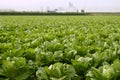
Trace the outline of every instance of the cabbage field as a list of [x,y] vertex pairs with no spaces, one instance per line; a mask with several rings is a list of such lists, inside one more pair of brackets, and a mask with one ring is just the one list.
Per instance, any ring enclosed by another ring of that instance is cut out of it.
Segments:
[[0,16],[0,80],[120,80],[120,16]]

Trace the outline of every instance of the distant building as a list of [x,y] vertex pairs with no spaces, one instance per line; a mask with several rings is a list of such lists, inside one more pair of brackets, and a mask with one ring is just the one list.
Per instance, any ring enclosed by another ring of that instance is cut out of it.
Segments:
[[57,9],[53,9],[55,10],[49,10],[46,12],[51,13],[55,13],[59,10]]
[[0,9],[0,12],[17,12],[15,10],[9,9]]

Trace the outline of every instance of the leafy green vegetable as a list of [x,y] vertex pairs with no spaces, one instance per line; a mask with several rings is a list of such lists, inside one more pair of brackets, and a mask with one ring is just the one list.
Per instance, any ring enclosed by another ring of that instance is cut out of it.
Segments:
[[48,79],[53,80],[71,80],[75,75],[75,71],[73,67],[73,66],[66,64],[58,63],[54,63],[56,64],[51,65],[48,67],[43,67],[45,68],[41,67],[40,67],[36,73],[36,74],[38,78],[38,80],[50,80]]
[[10,79],[17,80],[24,80],[28,78],[29,76],[33,74],[35,70],[34,71],[34,67],[29,67],[31,66],[27,64],[25,58],[19,57],[15,58],[17,57],[12,58],[12,60],[9,56],[7,59],[8,60],[3,60],[3,66],[2,64],[3,69],[3,73],[6,74],[4,75]]
[[100,17],[94,16],[0,16],[0,80],[119,80],[120,76],[120,17],[118,16],[98,16]]

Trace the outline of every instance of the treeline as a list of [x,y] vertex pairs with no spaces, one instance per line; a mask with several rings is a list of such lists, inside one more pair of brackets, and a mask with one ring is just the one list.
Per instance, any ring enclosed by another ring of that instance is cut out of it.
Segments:
[[74,16],[80,15],[84,15],[82,16],[86,15],[90,16],[88,15],[93,16],[97,16],[95,15],[99,16],[103,15],[107,16],[105,15],[112,16],[120,16],[120,12],[91,12],[87,13],[87,12],[82,13],[72,12],[61,13],[59,12],[60,13],[56,12],[0,12],[0,15],[34,15],[32,16],[37,15],[68,15],[66,16],[72,15],[76,15]]
[[0,12],[0,15],[90,15],[92,13],[82,13],[68,12],[64,13],[50,12],[44,12],[46,13],[40,12]]

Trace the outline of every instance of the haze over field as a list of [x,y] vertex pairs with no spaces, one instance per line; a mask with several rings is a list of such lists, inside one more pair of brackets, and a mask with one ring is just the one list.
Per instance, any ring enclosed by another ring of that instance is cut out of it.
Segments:
[[19,11],[44,11],[57,9],[61,11],[70,11],[71,9],[75,10],[79,10],[83,9],[88,12],[120,12],[120,0],[0,0],[0,10],[5,10],[9,9]]

